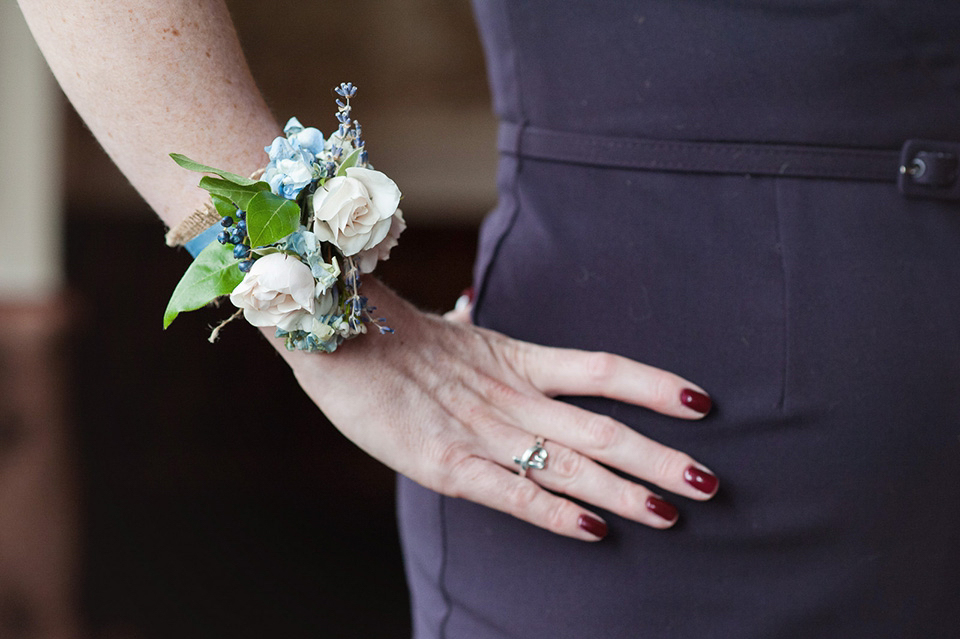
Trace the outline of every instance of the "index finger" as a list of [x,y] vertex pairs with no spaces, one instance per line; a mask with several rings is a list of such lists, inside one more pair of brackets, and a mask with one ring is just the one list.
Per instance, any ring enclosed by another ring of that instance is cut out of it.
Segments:
[[531,384],[548,396],[567,395],[604,397],[643,406],[664,414],[685,419],[700,419],[710,411],[712,402],[708,394],[697,385],[675,374],[610,353],[529,345],[522,353],[522,368]]

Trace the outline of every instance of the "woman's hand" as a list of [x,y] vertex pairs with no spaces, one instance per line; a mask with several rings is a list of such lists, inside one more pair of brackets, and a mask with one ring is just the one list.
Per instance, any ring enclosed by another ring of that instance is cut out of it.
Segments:
[[[709,410],[709,400],[700,388],[673,374],[610,354],[543,347],[514,340],[494,332],[419,312],[370,277],[364,288],[396,333],[390,336],[368,335],[347,343],[331,355],[284,353],[302,387],[331,420],[350,439],[380,461],[426,487],[446,495],[465,498],[508,513],[553,532],[585,540],[598,540],[606,534],[606,525],[596,514],[552,492],[564,494],[652,527],[667,528],[677,521],[677,509],[641,485],[621,478],[603,466],[614,468],[688,498],[706,500],[716,493],[717,479],[689,456],[648,439],[614,420],[550,398],[560,395],[601,396],[636,404],[679,418],[698,419]],[[546,438],[547,462],[543,470],[530,469],[525,479],[517,475],[514,459],[533,445],[537,435]]]

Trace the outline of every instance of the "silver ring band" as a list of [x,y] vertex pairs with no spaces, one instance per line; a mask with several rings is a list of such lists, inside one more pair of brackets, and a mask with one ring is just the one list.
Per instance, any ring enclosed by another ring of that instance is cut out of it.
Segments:
[[537,434],[534,445],[527,449],[522,456],[513,458],[514,463],[519,464],[519,469],[518,473],[520,477],[526,477],[528,469],[542,470],[545,468],[548,455],[547,451],[544,447],[545,439]]

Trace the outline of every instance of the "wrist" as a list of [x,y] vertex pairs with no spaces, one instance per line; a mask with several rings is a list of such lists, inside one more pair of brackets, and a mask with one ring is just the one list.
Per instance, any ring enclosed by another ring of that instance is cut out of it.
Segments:
[[422,317],[422,313],[376,278],[370,277],[364,279],[362,292],[377,309],[378,315],[387,316],[395,332],[382,334],[374,328],[368,329],[366,333],[341,345],[335,352],[321,355],[286,348],[284,339],[275,336],[275,327],[260,327],[259,330],[290,367],[296,378],[316,403],[322,407],[327,399],[324,394],[325,389],[338,387],[343,378],[352,378],[357,370],[378,370],[386,366],[422,327],[416,326],[417,319]]

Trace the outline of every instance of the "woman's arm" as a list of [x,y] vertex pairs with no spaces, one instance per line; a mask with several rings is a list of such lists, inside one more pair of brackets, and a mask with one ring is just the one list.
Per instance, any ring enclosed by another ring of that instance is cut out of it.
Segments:
[[[329,356],[285,351],[278,339],[269,338],[290,365],[305,391],[343,433],[373,456],[430,489],[483,503],[560,534],[587,540],[602,538],[607,526],[591,511],[541,488],[546,487],[654,527],[667,528],[676,521],[675,510],[644,487],[614,475],[597,461],[692,499],[708,499],[716,492],[716,480],[691,458],[648,439],[613,420],[551,399],[555,395],[597,395],[641,405],[678,418],[697,419],[708,410],[709,402],[698,387],[672,374],[612,355],[541,347],[513,340],[496,333],[419,312],[370,277],[363,290],[398,332],[389,336],[369,334],[348,343]],[[262,148],[280,132],[248,72],[225,6],[219,0],[110,0],[19,0],[32,31],[69,98],[116,163],[167,224],[172,225],[203,203],[207,195],[195,186],[197,176],[176,166],[167,156],[172,150],[243,175],[265,164]],[[535,434],[547,438],[548,467],[520,478],[512,459],[533,445]]]
[[168,156],[175,151],[245,176],[265,165],[263,148],[281,131],[258,91],[244,59],[230,16],[221,0],[167,0],[155,2],[140,0],[23,0],[19,3],[31,30],[63,90],[109,155],[148,203],[170,227],[204,203],[208,195],[197,187],[198,176],[179,167]]

